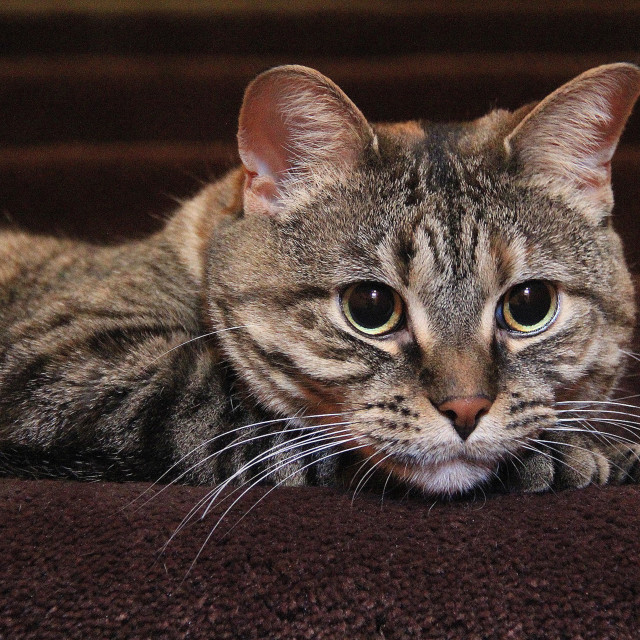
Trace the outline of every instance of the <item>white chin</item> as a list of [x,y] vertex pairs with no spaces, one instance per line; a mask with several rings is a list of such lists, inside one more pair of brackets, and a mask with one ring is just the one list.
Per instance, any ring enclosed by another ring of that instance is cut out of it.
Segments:
[[405,477],[409,483],[421,489],[426,493],[450,496],[456,494],[463,493],[486,482],[492,474],[492,469],[464,461],[454,460],[448,462],[426,465],[409,469]]

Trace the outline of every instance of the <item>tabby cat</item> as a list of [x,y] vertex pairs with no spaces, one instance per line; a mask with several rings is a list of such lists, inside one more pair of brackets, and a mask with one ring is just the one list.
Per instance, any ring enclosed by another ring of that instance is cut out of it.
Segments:
[[[345,94],[320,72],[298,66],[277,67],[260,75],[248,86],[240,114],[238,140],[241,165],[185,203],[158,234],[119,246],[98,246],[10,231],[0,233],[0,465],[4,473],[104,478],[168,479],[217,485],[366,483],[373,477],[433,494],[454,495],[495,482],[525,491],[639,480],[638,449],[631,436],[637,427],[628,401],[610,401],[624,367],[634,324],[634,293],[618,236],[611,226],[610,161],[640,89],[640,68],[623,62],[589,70],[536,104],[511,112],[498,110],[470,123],[370,124]],[[602,433],[609,422],[621,427],[615,436]]]

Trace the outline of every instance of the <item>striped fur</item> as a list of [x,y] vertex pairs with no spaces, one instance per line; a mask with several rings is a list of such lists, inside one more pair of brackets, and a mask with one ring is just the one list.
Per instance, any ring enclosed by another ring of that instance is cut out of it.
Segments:
[[[592,433],[578,414],[611,397],[622,372],[634,322],[633,290],[619,240],[608,221],[608,195],[599,211],[589,193],[554,180],[559,169],[532,171],[528,156],[543,164],[547,156],[526,146],[549,136],[556,102],[586,91],[580,78],[546,107],[494,112],[472,123],[446,125],[421,122],[371,126],[335,85],[317,73],[296,66],[269,72],[245,99],[244,113],[262,113],[254,95],[267,92],[277,109],[293,108],[296,118],[281,118],[296,145],[291,169],[276,158],[265,171],[250,119],[241,120],[241,154],[248,166],[234,170],[184,205],[159,233],[145,240],[114,247],[98,247],[7,231],[0,234],[0,466],[6,473],[66,475],[87,478],[169,478],[213,484],[365,482],[374,477],[397,480],[430,493],[454,494],[497,479],[511,486],[532,490],[638,478],[637,448],[623,438]],[[554,281],[560,292],[560,314],[547,331],[525,338],[511,336],[496,325],[495,308],[508,288],[531,279]],[[358,333],[341,313],[340,293],[357,281],[381,281],[396,290],[405,302],[407,325],[383,340]],[[436,408],[448,398],[477,394],[491,398],[491,407],[467,440],[461,440],[447,417]],[[592,78],[621,76],[631,105],[640,86],[639,72],[629,65],[614,65],[588,75],[589,91],[605,91]],[[323,148],[322,128],[314,117],[316,107],[331,124],[330,146]],[[274,181],[276,190],[255,187],[260,179]],[[618,119],[626,119],[631,109],[618,106]],[[577,429],[558,431],[569,417]],[[570,162],[571,150],[562,149],[562,163]]]

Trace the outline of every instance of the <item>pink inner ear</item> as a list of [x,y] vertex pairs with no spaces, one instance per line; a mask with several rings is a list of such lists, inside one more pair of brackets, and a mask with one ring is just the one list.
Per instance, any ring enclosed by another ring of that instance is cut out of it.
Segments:
[[276,106],[275,97],[268,90],[260,92],[250,103],[243,105],[240,150],[240,155],[247,170],[260,176],[268,176],[275,177],[291,169],[287,148],[289,143],[288,138],[289,134],[282,120],[282,113]]
[[262,208],[276,210],[292,183],[288,178],[303,179],[316,173],[316,177],[329,175],[335,166],[344,169],[346,165],[355,161],[373,134],[367,122],[357,108],[338,87],[318,72],[302,67],[278,67],[261,75],[248,87],[240,114],[238,138],[240,156],[248,175],[245,187],[245,203],[262,201]]

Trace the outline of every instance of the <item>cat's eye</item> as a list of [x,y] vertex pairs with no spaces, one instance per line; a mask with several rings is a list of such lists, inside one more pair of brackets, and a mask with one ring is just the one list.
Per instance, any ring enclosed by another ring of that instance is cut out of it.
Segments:
[[548,282],[540,280],[531,280],[519,284],[511,288],[505,295],[498,306],[496,315],[499,325],[512,332],[520,334],[533,335],[541,332],[548,328],[555,319],[559,310],[557,290],[554,285]]
[[364,334],[377,337],[386,335],[400,328],[404,321],[404,306],[401,298],[395,290],[385,284],[376,282],[362,282],[349,286],[341,295],[341,307],[346,318],[353,327]]

